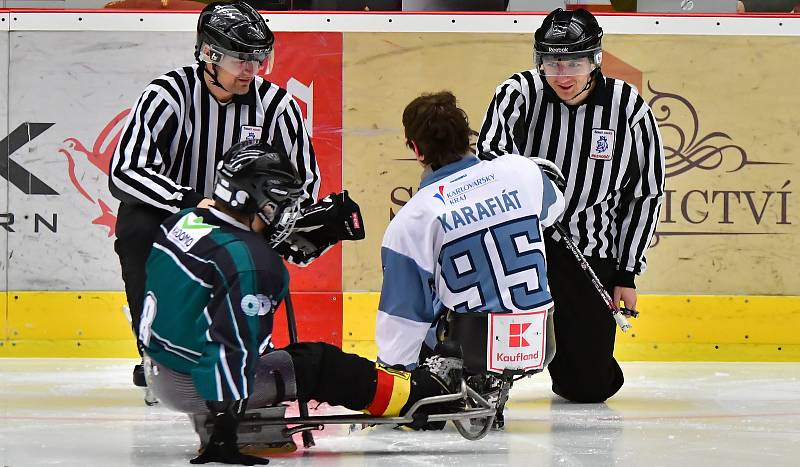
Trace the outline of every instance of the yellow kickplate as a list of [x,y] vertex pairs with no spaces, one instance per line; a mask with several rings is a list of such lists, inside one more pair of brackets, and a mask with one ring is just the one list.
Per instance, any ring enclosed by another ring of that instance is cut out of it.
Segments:
[[122,311],[122,306],[126,303],[125,294],[121,292],[100,292],[83,291],[79,292],[7,292],[8,312],[8,340],[52,340],[71,339],[75,340],[96,339],[127,339],[131,337],[132,331]]
[[134,338],[131,336],[126,339],[114,340],[93,339],[81,340],[8,340],[0,341],[0,357],[9,357],[18,358],[27,357],[50,358],[68,358],[72,357],[85,358],[139,358],[136,348]]
[[126,302],[125,294],[121,292],[93,291],[60,292],[7,291],[3,303],[6,308],[4,328],[5,336],[0,342],[0,357],[137,357],[135,344],[130,326],[121,309]]
[[[618,331],[615,354],[622,361],[800,361],[800,296],[706,296],[642,295],[639,300],[640,318],[631,320],[633,327],[626,335]],[[89,291],[71,292],[3,292],[0,299],[0,357],[137,357],[130,326],[121,310],[125,300],[124,292]],[[343,334],[343,350],[374,359],[376,355],[374,340],[376,313],[379,301],[379,293],[344,293]]]
[[[800,361],[800,296],[707,296],[641,295],[637,308],[642,312],[639,318],[629,320],[634,327],[626,334],[618,330],[615,351],[618,359],[624,361],[776,361],[790,362]],[[375,358],[374,329],[379,293],[344,293],[343,349],[370,358]]]

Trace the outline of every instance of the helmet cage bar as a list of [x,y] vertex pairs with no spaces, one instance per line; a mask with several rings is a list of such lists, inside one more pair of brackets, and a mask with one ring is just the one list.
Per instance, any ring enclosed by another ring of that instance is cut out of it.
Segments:
[[[274,209],[272,216],[267,216],[261,209],[257,214],[269,227],[266,236],[271,245],[276,245],[284,241],[294,230],[296,223],[300,216],[300,198],[298,197],[290,204],[282,208],[278,206]],[[275,223],[275,218],[279,219]]]

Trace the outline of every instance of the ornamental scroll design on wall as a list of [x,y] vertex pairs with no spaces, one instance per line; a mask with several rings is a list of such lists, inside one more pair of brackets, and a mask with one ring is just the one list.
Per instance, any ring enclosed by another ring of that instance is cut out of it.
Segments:
[[[680,236],[779,235],[785,233],[750,227],[720,230],[719,225],[735,226],[741,221],[754,222],[756,226],[767,223],[765,213],[770,210],[777,220],[774,225],[790,225],[789,212],[790,179],[765,186],[724,188],[703,184],[686,189],[672,189],[668,180],[662,207],[662,218],[649,247],[655,247],[663,237]],[[792,165],[788,162],[755,161],[751,159],[744,147],[736,143],[728,133],[720,131],[701,132],[700,116],[692,103],[686,98],[678,94],[656,90],[648,80],[647,87],[653,96],[648,103],[660,130],[665,161],[665,178],[675,177],[691,171],[734,173],[746,167],[773,165]],[[688,230],[670,230],[669,225],[685,224],[696,228]],[[734,209],[739,209],[738,217],[734,215]]]
[[[774,165],[783,163],[775,162],[752,161],[744,148],[734,143],[728,134],[720,131],[714,131],[701,136],[699,116],[695,108],[688,99],[680,95],[656,90],[648,80],[648,89],[654,96],[648,103],[652,109],[662,135],[662,141],[665,158],[665,177],[677,176],[694,169],[710,171],[722,168],[727,172],[736,172],[748,165]],[[683,118],[680,123],[676,122],[677,116],[687,112],[690,118]]]

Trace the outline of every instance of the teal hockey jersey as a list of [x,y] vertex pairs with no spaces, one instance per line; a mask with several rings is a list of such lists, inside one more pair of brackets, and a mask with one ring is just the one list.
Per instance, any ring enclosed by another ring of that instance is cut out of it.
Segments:
[[243,399],[252,394],[256,360],[270,347],[274,312],[288,290],[288,273],[280,256],[270,248],[261,234],[250,231],[249,227],[215,209],[190,208],[169,217],[162,225],[146,264],[146,293],[140,328],[140,338],[151,358],[168,368],[190,375],[199,394],[205,399],[214,401]]

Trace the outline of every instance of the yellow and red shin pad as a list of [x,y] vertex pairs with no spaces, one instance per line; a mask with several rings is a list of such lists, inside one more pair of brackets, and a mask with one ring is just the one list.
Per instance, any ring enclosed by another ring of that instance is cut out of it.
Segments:
[[373,400],[364,411],[374,416],[383,416],[388,417],[399,416],[401,410],[407,403],[410,395],[411,381],[411,373],[406,371],[396,370],[385,367],[376,363],[377,382],[375,394]]

